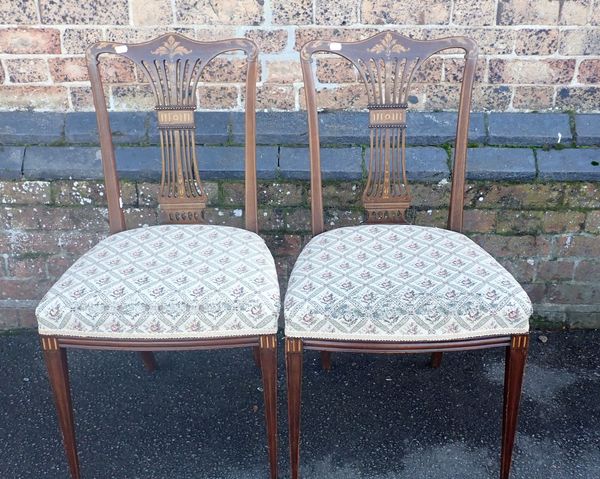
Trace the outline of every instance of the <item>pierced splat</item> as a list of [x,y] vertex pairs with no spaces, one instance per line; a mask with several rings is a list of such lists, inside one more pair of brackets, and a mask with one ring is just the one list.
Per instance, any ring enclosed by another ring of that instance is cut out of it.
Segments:
[[[103,53],[118,54],[132,60],[148,80],[154,95],[160,142],[162,173],[158,202],[161,222],[172,223],[203,223],[206,204],[206,196],[199,173],[195,140],[195,127],[194,112],[196,108],[196,91],[203,71],[213,58],[228,51],[244,50],[248,58],[248,81],[254,85],[257,51],[255,44],[245,39],[235,39],[213,42],[197,42],[174,32],[145,43],[124,45],[124,44],[102,42],[92,46],[88,51],[88,62],[93,86],[101,83],[97,70],[98,56]],[[97,112],[102,109],[101,100],[96,101],[100,93],[96,85],[94,95]],[[252,162],[254,157],[254,150],[252,145]]]
[[[426,41],[415,40],[390,31],[380,33],[363,41],[342,43],[317,40],[306,43],[301,52],[302,63],[309,114],[309,125],[312,124],[311,135],[318,134],[318,125],[316,121],[316,102],[311,68],[312,54],[321,52],[339,55],[350,61],[356,69],[367,93],[369,114],[370,146],[368,156],[368,177],[362,198],[369,222],[406,222],[405,214],[411,203],[411,195],[407,176],[406,153],[406,115],[410,90],[416,72],[431,56],[445,49],[458,47],[465,50],[473,69],[477,51],[474,42],[464,37],[457,37]],[[311,148],[311,156],[318,162],[318,146]],[[468,93],[470,102],[471,88],[470,84]],[[321,221],[318,215],[313,220]]]

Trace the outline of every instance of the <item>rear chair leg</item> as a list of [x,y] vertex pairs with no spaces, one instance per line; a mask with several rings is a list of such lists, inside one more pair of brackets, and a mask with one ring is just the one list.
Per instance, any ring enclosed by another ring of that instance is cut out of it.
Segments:
[[144,351],[139,353],[141,357],[145,367],[148,372],[154,372],[157,368],[157,363],[154,355],[153,352],[149,351]]
[[321,360],[321,364],[323,369],[327,371],[331,371],[332,364],[331,363],[331,352],[329,351],[322,351],[320,352]]
[[290,459],[291,479],[299,479],[300,432],[301,404],[302,374],[302,367],[303,345],[301,339],[291,338],[286,338],[285,348],[286,358],[287,383],[288,405],[288,418],[290,453]]
[[277,339],[276,335],[269,335],[259,337],[259,347],[257,348],[259,352],[259,359],[258,363],[261,368],[263,380],[265,411],[270,470],[270,479],[277,479],[278,475],[277,452],[278,451],[277,440]]
[[80,479],[80,469],[76,445],[75,434],[75,428],[70,390],[66,349],[59,347],[58,341],[55,337],[41,336],[42,348],[54,397],[59,423],[63,438],[63,442],[68,461],[72,479]]
[[261,367],[260,356],[260,346],[255,346],[257,347],[253,347],[252,351],[253,357],[256,367],[260,368]]
[[439,368],[441,365],[443,354],[442,352],[433,352],[431,356],[431,367],[435,369]]
[[502,444],[500,478],[505,479],[509,478],[514,443],[515,439],[522,386],[524,369],[529,345],[529,339],[528,335],[512,336],[511,344],[506,351],[504,395],[503,423],[502,430]]

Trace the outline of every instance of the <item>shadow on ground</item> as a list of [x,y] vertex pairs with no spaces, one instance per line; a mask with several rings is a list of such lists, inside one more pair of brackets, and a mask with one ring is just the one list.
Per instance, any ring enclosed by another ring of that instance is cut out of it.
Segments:
[[[439,371],[428,368],[426,355],[386,356],[335,354],[332,373],[321,372],[316,352],[306,352],[304,373],[302,467],[303,479],[456,479],[498,478],[503,366],[503,350],[491,351],[447,354]],[[252,479],[268,477],[260,376],[248,350],[157,354],[161,370],[147,375],[135,353],[72,351],[69,356],[80,455],[83,478],[198,479]],[[519,433],[514,458],[513,479],[600,479],[600,332],[550,333],[545,344],[534,335],[527,369]],[[0,336],[0,478],[64,478],[68,475],[37,337],[33,332]],[[280,477],[288,477],[287,438],[283,358],[280,352]]]

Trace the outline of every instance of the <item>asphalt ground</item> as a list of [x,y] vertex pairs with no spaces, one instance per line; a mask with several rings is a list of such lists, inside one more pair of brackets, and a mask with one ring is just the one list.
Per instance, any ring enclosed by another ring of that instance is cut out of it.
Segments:
[[[331,373],[321,371],[317,352],[305,352],[304,370],[301,467],[303,479],[482,479],[499,477],[500,434],[504,353],[500,349],[446,354],[441,369],[429,369],[427,355],[377,355],[335,354]],[[252,479],[268,477],[260,374],[248,350],[157,353],[160,370],[149,375],[135,353],[72,350],[69,357],[82,478],[205,479]],[[600,331],[533,333],[526,373],[512,479],[600,479]],[[32,332],[0,335],[0,478],[69,478],[37,334]],[[280,342],[279,364],[280,478],[289,477],[283,356]],[[549,339],[544,343],[538,339],[542,333]]]

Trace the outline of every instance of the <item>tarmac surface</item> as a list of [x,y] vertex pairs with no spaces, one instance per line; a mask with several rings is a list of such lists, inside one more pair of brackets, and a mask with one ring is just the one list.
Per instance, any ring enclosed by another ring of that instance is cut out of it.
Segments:
[[[378,355],[334,354],[332,372],[321,371],[317,352],[305,352],[304,370],[301,467],[303,479],[483,479],[499,477],[500,434],[504,351],[493,350],[446,354],[441,369],[429,369],[427,355]],[[249,350],[231,350],[157,354],[160,370],[149,375],[135,353],[71,350],[69,357],[82,478],[199,479],[252,479],[268,477],[261,380]],[[532,333],[513,468],[512,479],[600,479],[600,331],[568,332]],[[37,334],[31,332],[0,335],[0,479],[69,478]],[[279,358],[280,478],[289,478],[283,357],[281,344]],[[544,343],[539,338],[542,333],[549,339]]]

